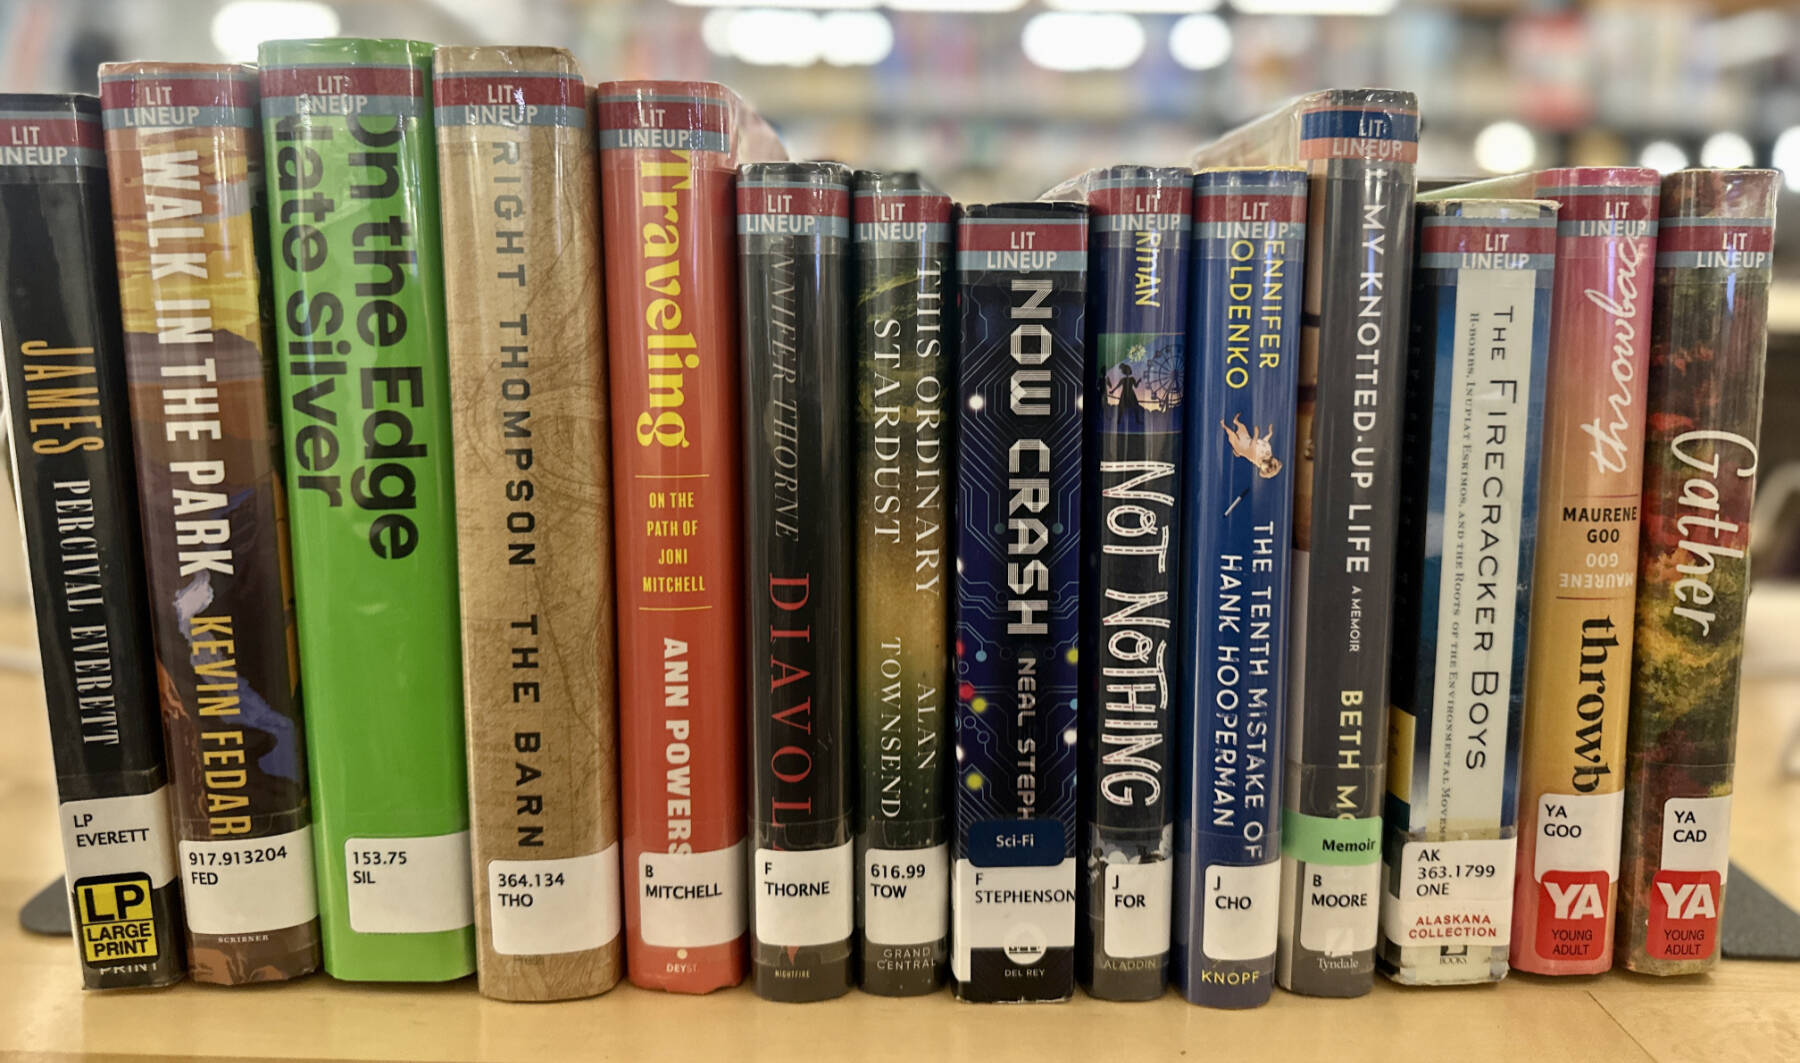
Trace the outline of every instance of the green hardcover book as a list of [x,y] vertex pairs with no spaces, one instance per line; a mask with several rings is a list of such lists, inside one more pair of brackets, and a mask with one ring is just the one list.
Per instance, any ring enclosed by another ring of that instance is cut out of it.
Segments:
[[274,40],[260,49],[282,420],[315,826],[314,833],[326,971],[340,979],[438,981],[470,975],[475,965],[463,722],[445,317],[430,86],[432,46],[407,40]]

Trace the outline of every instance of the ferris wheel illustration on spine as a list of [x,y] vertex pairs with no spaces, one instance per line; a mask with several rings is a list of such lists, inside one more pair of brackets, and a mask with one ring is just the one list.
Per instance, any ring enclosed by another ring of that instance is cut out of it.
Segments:
[[[1138,403],[1146,411],[1165,412],[1181,404],[1182,398],[1182,383],[1180,369],[1184,345],[1181,337],[1159,337],[1152,338],[1149,344],[1134,343],[1113,370],[1113,383],[1115,387],[1127,377],[1135,379]],[[1123,396],[1111,399],[1115,405]]]

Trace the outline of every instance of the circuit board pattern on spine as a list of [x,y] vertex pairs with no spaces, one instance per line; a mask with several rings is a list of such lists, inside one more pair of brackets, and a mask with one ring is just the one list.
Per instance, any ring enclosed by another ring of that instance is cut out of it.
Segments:
[[958,388],[956,595],[956,836],[952,877],[952,970],[959,997],[976,1001],[1061,1000],[1073,994],[1077,872],[1077,657],[1083,440],[1081,419],[1088,212],[1083,204],[1043,203],[968,206],[957,228],[962,341]]

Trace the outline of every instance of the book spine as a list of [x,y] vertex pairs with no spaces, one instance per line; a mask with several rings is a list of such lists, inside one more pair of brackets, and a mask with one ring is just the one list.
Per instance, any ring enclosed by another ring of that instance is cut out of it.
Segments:
[[100,110],[92,96],[0,95],[0,330],[14,479],[30,576],[55,772],[67,894],[83,982],[87,988],[159,987],[180,980],[183,970],[183,932],[173,831],[171,827],[138,520]]
[[1703,972],[1716,966],[1728,866],[1731,800],[1748,572],[1749,534],[1758,458],[1776,202],[1783,176],[1773,170],[1694,170],[1673,174],[1662,183],[1648,380],[1642,534],[1638,561],[1637,634],[1633,656],[1618,940],[1626,969],[1665,976]]
[[1277,978],[1283,987],[1309,996],[1357,996],[1372,987],[1380,876],[1380,797],[1385,770],[1387,683],[1404,367],[1418,117],[1412,94],[1360,90],[1317,95],[1299,115],[1298,157],[1311,171],[1302,359],[1299,371],[1287,775],[1284,785],[1282,912]]
[[587,88],[572,56],[562,49],[525,47],[439,47],[434,54],[433,90],[445,244],[460,249],[445,274],[471,822],[478,978],[484,996],[537,1001],[591,996],[611,988],[622,975],[612,613],[610,471],[596,173]]
[[958,409],[956,537],[957,825],[952,876],[952,971],[958,996],[969,1001],[1052,1001],[1071,997],[1075,980],[1078,644],[1085,292],[1089,219],[1085,205],[1057,203],[969,207],[959,222],[957,266],[961,321]]
[[1644,388],[1652,322],[1652,293],[1660,176],[1647,169],[1575,168],[1544,171],[1535,180],[1536,197],[1559,203],[1557,258],[1543,435],[1538,546],[1531,608],[1510,964],[1536,974],[1598,974],[1610,969],[1624,802],[1624,764],[1646,409]]
[[1529,607],[1538,512],[1538,471],[1557,230],[1557,205],[1536,200],[1452,199],[1420,205],[1403,444],[1402,494],[1393,631],[1392,673],[1380,953],[1381,969],[1402,984],[1459,984],[1498,981],[1506,975],[1516,839],[1515,815]]
[[1301,169],[1205,170],[1195,178],[1192,223],[1194,254],[1189,311],[1196,397],[1184,451],[1191,481],[1183,492],[1181,616],[1190,629],[1182,635],[1179,671],[1182,763],[1177,832],[1175,926],[1176,976],[1187,1001],[1212,1007],[1247,1008],[1264,1004],[1272,993],[1280,896],[1280,804],[1289,605],[1296,401],[1307,212],[1307,174]]
[[943,984],[947,973],[949,917],[949,836],[946,824],[949,729],[950,590],[947,526],[953,480],[950,467],[950,395],[957,327],[946,298],[952,298],[953,203],[912,174],[857,173],[853,201],[858,361],[855,380],[857,705],[861,768],[861,985],[872,994],[903,996],[930,993]]
[[734,184],[734,98],[718,85],[681,82],[631,82],[601,84],[598,101],[604,252],[609,306],[615,500],[623,867],[629,977],[639,987],[704,993],[743,980],[746,961],[744,679],[741,485]]
[[848,321],[851,172],[835,163],[768,162],[744,165],[736,191],[742,319],[747,629],[757,645],[748,655],[752,854],[750,879],[752,956],[755,991],[767,1000],[810,1001],[842,996],[855,982],[853,622],[849,386],[853,350]]
[[1094,174],[1087,190],[1090,230],[1085,416],[1081,633],[1088,652],[1079,657],[1081,760],[1081,853],[1085,870],[1076,955],[1079,980],[1099,999],[1146,1000],[1162,995],[1167,983],[1174,867],[1170,697],[1177,671],[1172,646],[1177,645],[1180,454],[1186,378],[1186,300],[1192,177],[1187,170],[1117,167]]
[[299,977],[319,967],[320,936],[292,594],[269,328],[261,156],[254,69],[232,65],[129,63],[102,66],[101,89],[146,569],[187,927],[189,971],[198,982],[237,984]]
[[265,42],[260,51],[262,109],[268,171],[281,398],[319,882],[326,971],[341,980],[438,981],[463,977],[475,969],[457,616],[456,554],[439,219],[432,117],[426,96],[431,51],[418,42],[345,39]]

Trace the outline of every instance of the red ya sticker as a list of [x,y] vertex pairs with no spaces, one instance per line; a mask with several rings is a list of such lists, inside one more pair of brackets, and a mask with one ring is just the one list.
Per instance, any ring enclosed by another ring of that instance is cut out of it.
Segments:
[[1604,953],[1611,925],[1609,907],[1611,896],[1608,873],[1602,870],[1576,871],[1550,870],[1545,872],[1538,886],[1537,954],[1542,958],[1568,962],[1597,960]]
[[1664,870],[1657,871],[1652,881],[1646,946],[1650,957],[1672,960],[1697,960],[1709,958],[1716,949],[1721,896],[1721,875],[1715,870]]

